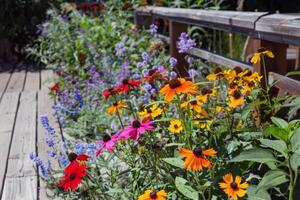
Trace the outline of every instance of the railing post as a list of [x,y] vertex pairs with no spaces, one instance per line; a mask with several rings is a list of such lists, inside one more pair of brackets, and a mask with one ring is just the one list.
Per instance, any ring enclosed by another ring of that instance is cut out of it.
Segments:
[[[266,56],[265,62],[266,66],[267,76],[270,71],[283,75],[284,75],[288,72],[287,63],[287,51],[288,45],[286,44],[277,43],[269,41],[257,39],[253,39],[254,47],[254,52],[252,53],[258,52],[259,48],[264,48],[270,51],[272,51],[275,57],[273,58],[267,58]],[[258,62],[258,63],[254,65],[254,70],[258,72],[259,74],[264,75],[263,68],[263,64],[262,62]],[[263,79],[262,83],[266,82]]]
[[155,23],[154,22],[154,18],[153,16],[150,12],[148,13],[142,13],[138,11],[135,11],[134,16],[134,20],[135,24],[138,29],[149,29],[151,24]]
[[185,77],[188,76],[188,64],[185,59],[186,54],[182,53],[178,53],[177,43],[181,33],[183,32],[187,32],[188,28],[187,24],[177,23],[179,22],[170,21],[169,24],[169,33],[170,43],[170,47],[169,51],[171,56],[177,59],[178,63],[175,70],[178,72],[181,77]]

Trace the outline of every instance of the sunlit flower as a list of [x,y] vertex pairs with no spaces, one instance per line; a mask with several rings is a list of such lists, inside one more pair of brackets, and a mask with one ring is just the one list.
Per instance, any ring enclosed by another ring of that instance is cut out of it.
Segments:
[[146,190],[143,194],[138,197],[138,200],[166,200],[167,198],[167,192],[166,194],[165,190],[161,190],[157,192],[153,190]]
[[230,108],[236,108],[243,105],[244,103],[244,98],[240,93],[239,91],[235,90],[230,98],[229,105]]
[[126,139],[130,138],[134,140],[138,140],[140,136],[141,135],[145,133],[146,131],[150,131],[155,129],[154,124],[153,122],[149,121],[140,121],[132,119],[131,121],[131,125],[126,126],[124,129],[119,132],[121,138],[125,138]]
[[139,114],[142,119],[155,118],[161,115],[163,111],[156,103],[155,105],[154,105],[150,107],[145,108],[143,111],[139,112]]
[[71,162],[68,166],[64,171],[64,176],[60,179],[62,179],[58,184],[59,187],[63,187],[64,191],[71,190],[73,190],[72,191],[77,189],[79,184],[82,182],[83,177],[84,177],[88,174],[86,170],[87,166],[86,165],[82,165],[77,162]]
[[175,119],[170,121],[170,126],[169,124],[168,130],[174,133],[180,133],[183,129],[182,123],[181,120]]
[[182,148],[179,151],[180,155],[184,157],[185,157],[184,165],[183,168],[189,170],[189,169],[197,171],[201,171],[204,168],[211,168],[212,166],[211,162],[205,157],[210,156],[215,156],[217,152],[213,149],[203,150],[197,147],[193,150],[189,150]]
[[72,152],[68,154],[68,159],[71,163],[74,162],[78,162],[80,164],[85,164],[85,162],[87,162],[90,157],[90,156],[83,154],[77,155],[76,153]]
[[262,49],[259,49],[257,53],[254,53],[253,57],[251,59],[251,63],[255,64],[261,61],[261,57],[264,56],[266,56],[270,58],[274,58],[274,54],[270,51],[269,51],[264,48],[260,48]]
[[123,79],[121,83],[114,88],[114,92],[126,93],[129,91],[127,90],[133,89],[139,85],[140,85],[141,81],[137,80],[135,80]]
[[177,78],[173,79],[163,86],[161,90],[160,89],[160,94],[165,95],[165,100],[169,102],[171,102],[176,94],[188,94],[186,93],[194,94],[197,92],[197,88],[195,84],[193,82],[185,80],[184,78]]
[[244,197],[246,194],[246,189],[248,188],[248,184],[247,182],[241,183],[242,178],[240,176],[236,176],[235,179],[235,181],[231,173],[229,173],[224,176],[223,177],[224,182],[220,183],[219,184],[220,188],[226,193],[229,198],[231,197],[232,198],[235,200],[239,199],[237,198],[240,197]]
[[117,101],[119,102],[115,102],[113,105],[106,109],[106,113],[111,114],[109,115],[113,115],[117,113],[122,113],[122,109],[125,108],[129,107],[128,106],[127,103],[126,103],[122,101]]
[[219,67],[217,67],[214,72],[215,73],[210,74],[206,77],[208,80],[213,81],[215,80],[224,78],[224,74],[222,69]]
[[117,141],[118,141],[118,133],[116,134],[112,136],[111,136],[107,134],[103,135],[103,139],[99,141],[96,142],[96,144],[101,145],[101,146],[96,153],[96,157],[97,156],[102,153],[103,149],[108,149],[106,150],[111,151],[113,150],[115,146]]
[[193,101],[188,101],[184,102],[181,104],[181,108],[187,108],[195,111],[199,113],[202,111],[201,107],[200,107],[203,103],[203,102],[196,100],[191,100]]

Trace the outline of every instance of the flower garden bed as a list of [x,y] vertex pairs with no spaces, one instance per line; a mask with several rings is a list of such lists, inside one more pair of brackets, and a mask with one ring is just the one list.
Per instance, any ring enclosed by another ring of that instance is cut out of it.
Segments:
[[[50,95],[57,101],[53,108],[56,116],[66,134],[71,135],[64,141],[59,140],[45,115],[41,119],[49,136],[45,143],[52,149],[47,153],[59,161],[62,170],[52,170],[48,162],[31,153],[31,159],[38,165],[37,169],[54,196],[66,199],[137,199],[141,200],[188,199],[293,199],[300,162],[300,121],[280,118],[277,112],[285,101],[295,101],[295,97],[278,98],[270,96],[271,87],[261,88],[261,75],[237,67],[233,69],[207,66],[200,61],[191,57],[186,57],[189,64],[189,77],[181,77],[174,69],[178,68],[176,59],[168,56],[165,49],[165,44],[156,37],[157,25],[152,25],[150,31],[138,30],[131,21],[133,13],[119,9],[103,9],[100,16],[95,17],[75,11],[63,15],[55,11],[49,11],[50,19],[43,24],[42,34],[39,38],[37,46],[29,50],[31,54],[50,66],[57,75],[50,90]],[[178,40],[179,53],[184,53],[197,44],[183,32]],[[252,62],[259,62],[275,56],[270,51],[264,50],[253,55]],[[293,111],[287,117],[291,119]],[[211,72],[206,75],[203,71]]]

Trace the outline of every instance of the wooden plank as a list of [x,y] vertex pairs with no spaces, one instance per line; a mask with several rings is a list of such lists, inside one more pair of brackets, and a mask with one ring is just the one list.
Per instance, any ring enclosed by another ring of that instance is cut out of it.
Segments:
[[32,161],[28,157],[30,152],[35,152],[36,146],[36,115],[37,111],[36,98],[36,92],[22,92],[20,99],[20,103],[16,119],[11,146],[8,162],[8,166],[7,170],[6,177],[14,177],[33,176],[36,174],[33,165]]
[[26,74],[25,70],[20,70],[22,71],[13,72],[13,73],[8,84],[8,86],[6,90],[6,92],[19,92],[23,91],[24,83]]
[[28,71],[26,77],[25,85],[24,87],[24,91],[38,91],[40,88],[40,72],[38,71]]
[[202,10],[196,9],[170,8],[162,7],[144,7],[138,9],[137,12],[142,13],[151,13],[154,17],[165,18],[170,19],[177,22],[202,26],[212,28],[223,30],[232,31],[242,31],[246,33],[246,30],[254,30],[255,26],[255,22],[262,16],[266,15],[266,12],[249,12],[227,11]]
[[295,80],[279,74],[272,72],[270,72],[269,75],[270,81],[276,81],[276,87],[279,88],[279,96],[294,95],[300,95],[300,81]]
[[185,56],[188,54],[183,53],[179,53],[178,50],[177,45],[178,39],[180,36],[182,32],[187,32],[188,26],[185,24],[179,23],[174,21],[170,21],[169,24],[169,35],[170,41],[169,45],[170,47],[169,51],[171,56],[177,59],[177,64],[175,67],[175,69],[180,76],[184,77],[188,76],[188,64],[185,59]]
[[1,73],[0,74],[0,93],[4,93],[9,81],[10,77],[11,77],[11,73],[7,72],[3,72]]
[[30,176],[26,177],[15,177],[7,178],[5,183],[4,190],[1,200],[36,200],[37,198],[37,177],[35,176]]
[[[53,99],[50,98],[46,91],[39,91],[38,94],[38,118],[42,115],[47,115],[49,119],[50,124],[52,125],[55,130],[57,135],[58,135],[58,138],[61,138],[61,134],[59,125],[55,117],[52,115],[53,111],[51,107],[54,103]],[[46,140],[47,136],[44,129],[41,124],[40,119],[38,119],[37,139],[38,155],[43,161],[48,160],[50,160],[52,169],[56,170],[60,169],[59,165],[56,159],[49,158],[48,154],[46,153],[51,150],[50,149],[45,143],[45,138]],[[48,199],[47,195],[46,184],[40,177],[40,182],[39,195],[38,193],[39,199]]]
[[250,63],[247,63],[235,60],[218,54],[216,54],[206,50],[197,48],[194,48],[188,51],[188,53],[192,55],[206,60],[209,62],[214,63],[219,65],[224,66],[231,68],[238,66],[244,69],[253,70],[253,68]]
[[46,90],[47,92],[52,85],[51,84],[51,79],[52,79],[54,75],[52,70],[44,69],[46,70],[42,70],[41,73],[41,90]]
[[135,11],[134,17],[134,21],[137,27],[137,28],[142,29],[142,28],[147,29],[148,29],[153,22],[153,18],[151,13],[143,13]]
[[4,178],[6,169],[8,156],[9,152],[10,143],[12,135],[13,127],[14,127],[15,115],[16,115],[19,98],[19,93],[5,93],[0,104],[0,157],[2,160],[2,162],[0,162],[0,195],[4,181]]

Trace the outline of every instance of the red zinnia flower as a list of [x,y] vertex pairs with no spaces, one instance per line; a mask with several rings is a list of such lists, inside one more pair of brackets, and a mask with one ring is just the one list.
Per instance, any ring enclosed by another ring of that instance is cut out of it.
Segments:
[[114,88],[115,93],[116,92],[127,93],[129,89],[132,89],[138,86],[141,82],[142,81],[136,80],[132,80],[124,79],[121,83]]
[[71,190],[76,190],[81,182],[83,177],[84,177],[88,174],[86,170],[87,166],[86,165],[82,165],[75,161],[75,162],[70,163],[66,169],[65,167],[64,175],[62,178],[62,179],[58,184],[59,187],[63,187],[64,191]]
[[154,79],[155,80],[166,80],[167,78],[167,76],[163,76],[162,73],[166,71],[165,69],[160,70],[156,70],[152,69],[150,71],[149,69],[148,75],[144,78],[150,83],[152,83]]
[[59,91],[60,87],[60,83],[58,82],[56,83],[55,84],[55,85],[50,88],[51,92],[55,94]]
[[102,92],[102,94],[106,100],[107,99],[111,96],[109,95],[114,95],[115,93],[114,89],[113,88],[109,88],[111,89],[108,89]]
[[83,154],[78,155],[75,153],[72,152],[68,154],[68,158],[71,163],[74,161],[76,161],[80,163],[80,164],[84,162],[89,161],[87,160],[91,157],[90,156]]

